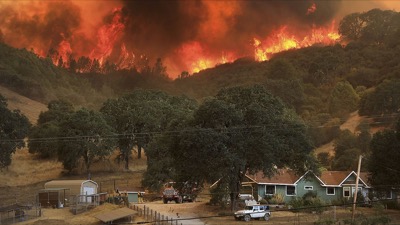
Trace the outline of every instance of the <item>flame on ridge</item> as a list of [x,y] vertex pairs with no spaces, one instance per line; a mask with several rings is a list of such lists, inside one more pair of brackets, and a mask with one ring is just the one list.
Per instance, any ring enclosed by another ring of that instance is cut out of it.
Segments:
[[255,50],[254,56],[257,61],[265,61],[270,59],[273,54],[292,49],[297,49],[311,46],[315,44],[331,45],[336,43],[340,39],[340,35],[334,30],[335,22],[333,21],[330,27],[324,28],[323,27],[319,28],[313,27],[306,35],[302,36],[296,35],[292,33],[288,30],[288,26],[284,26],[277,30],[271,33],[267,38],[262,41],[258,38],[254,38],[253,43]]

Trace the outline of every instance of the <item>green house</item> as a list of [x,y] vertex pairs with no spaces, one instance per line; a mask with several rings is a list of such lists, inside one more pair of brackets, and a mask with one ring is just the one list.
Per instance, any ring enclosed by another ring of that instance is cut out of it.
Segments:
[[[242,186],[251,186],[253,191],[253,196],[260,201],[262,199],[269,199],[273,198],[281,200],[281,203],[286,203],[296,197],[301,197],[310,192],[314,192],[319,197],[326,202],[330,202],[344,198],[349,198],[354,195],[356,183],[357,175],[354,171],[323,171],[320,176],[315,175],[313,172],[309,171],[302,175],[298,175],[292,170],[283,169],[278,171],[278,173],[271,177],[266,177],[261,171],[253,175],[247,174],[246,179],[242,184]],[[367,179],[367,173],[360,173],[358,188],[360,193],[362,193],[364,197],[367,197],[371,188],[366,181]]]

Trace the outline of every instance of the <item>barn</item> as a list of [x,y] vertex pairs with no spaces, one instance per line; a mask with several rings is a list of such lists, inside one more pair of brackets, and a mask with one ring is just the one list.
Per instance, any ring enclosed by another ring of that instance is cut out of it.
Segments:
[[71,195],[93,195],[97,194],[98,184],[95,182],[91,180],[54,180],[46,183],[45,184],[45,189],[68,189],[68,194]]
[[73,202],[94,202],[98,200],[98,192],[97,194],[98,187],[97,183],[91,180],[54,180],[48,182],[44,184],[45,189],[39,191],[38,196],[39,201],[43,207],[59,207],[66,206]]

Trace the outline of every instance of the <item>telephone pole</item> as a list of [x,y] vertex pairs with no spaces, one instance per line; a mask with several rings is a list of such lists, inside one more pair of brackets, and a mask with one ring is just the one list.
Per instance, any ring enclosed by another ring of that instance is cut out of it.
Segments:
[[360,154],[358,164],[357,175],[355,187],[355,190],[353,198],[352,216],[352,220],[354,223],[354,218],[356,205],[357,197],[358,188],[360,172],[362,156]]

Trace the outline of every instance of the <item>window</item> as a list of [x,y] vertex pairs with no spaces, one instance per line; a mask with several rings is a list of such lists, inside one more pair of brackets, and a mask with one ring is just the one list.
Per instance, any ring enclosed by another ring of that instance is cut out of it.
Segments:
[[313,190],[313,186],[304,186],[304,190],[309,190],[309,191]]
[[266,185],[266,189],[265,194],[268,195],[274,195],[275,193],[275,189],[276,189],[274,185]]
[[329,195],[335,195],[335,188],[333,187],[327,187],[326,190],[326,194]]
[[296,190],[295,186],[287,186],[286,189],[286,195],[288,196],[292,196],[296,195]]
[[375,191],[373,192],[375,196],[376,195],[379,199],[392,199],[393,195],[392,197],[392,191],[390,190],[378,190],[380,191]]
[[344,187],[343,190],[343,196],[346,197],[350,197],[350,187]]

